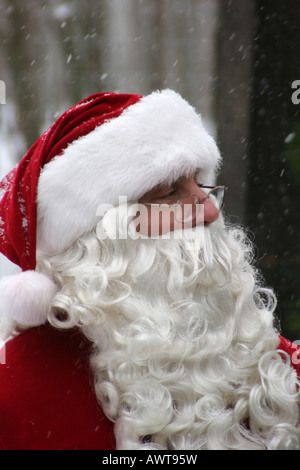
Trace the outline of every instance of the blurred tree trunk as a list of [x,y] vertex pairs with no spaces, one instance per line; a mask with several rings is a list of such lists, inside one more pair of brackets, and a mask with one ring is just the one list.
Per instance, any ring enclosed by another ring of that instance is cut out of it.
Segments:
[[[145,94],[159,88],[172,88],[179,92],[200,111],[209,130],[214,133],[213,93],[214,51],[217,0],[125,0],[90,0],[86,3],[79,0],[66,1],[24,0],[2,0],[0,4],[0,44],[7,83],[7,102],[14,105],[16,128],[24,137],[24,152],[48,125],[69,106],[89,94],[101,91],[117,91]],[[18,159],[23,155],[20,151]],[[3,114],[8,110],[8,105]]]
[[[40,42],[31,42],[26,40],[29,34],[36,38],[40,32],[41,18],[40,11],[32,10],[32,1],[26,2],[25,8],[17,8],[10,6],[10,2],[4,1],[2,8],[6,5],[6,22],[2,17],[1,24],[1,42],[5,52],[5,56],[7,61],[6,66],[9,70],[9,80],[7,83],[7,96],[14,96],[14,100],[17,105],[16,110],[17,125],[28,144],[32,144],[39,130],[40,121],[37,110],[39,101],[37,77],[33,74],[24,73],[24,69],[32,70],[31,68],[40,58]],[[19,111],[23,108],[26,112],[26,119],[24,114]]]
[[136,93],[146,94],[156,89],[171,88],[179,92],[185,98],[194,105],[203,116],[205,124],[211,133],[215,133],[215,121],[213,101],[215,46],[216,14],[219,0],[153,0],[149,1],[127,0],[123,2],[116,0],[104,0],[104,13],[107,20],[104,25],[104,34],[106,46],[103,51],[104,57],[103,63],[105,75],[104,83],[108,89]]
[[0,7],[0,40],[2,56],[1,65],[1,76],[6,75],[7,93],[7,103],[14,103],[16,127],[24,137],[25,143],[24,150],[31,146],[44,129],[49,125],[69,106],[87,95],[98,91],[101,84],[103,39],[102,34],[103,1],[99,0],[63,2],[56,0],[50,2],[34,0],[16,0],[12,3],[8,0],[2,0]]
[[300,173],[300,106],[292,102],[292,82],[300,78],[299,50],[300,40],[300,5],[292,0],[255,0],[257,19],[255,37],[253,45],[254,52],[253,71],[253,93],[251,99],[251,139],[248,184],[247,222],[255,235],[255,239],[259,252],[260,266],[268,285],[273,286],[278,295],[278,307],[277,312],[281,317],[281,323],[285,335],[293,340],[300,338],[300,299],[299,295],[300,275],[300,254],[299,250],[300,218],[299,205]]
[[250,111],[251,79],[252,67],[252,44],[254,21],[254,2],[246,0],[219,0],[219,14],[217,34],[216,67],[217,84],[216,89],[216,106],[217,134],[224,161],[223,167],[219,178],[219,182],[229,187],[226,205],[226,214],[232,216],[242,224],[245,220],[246,182],[247,178]]

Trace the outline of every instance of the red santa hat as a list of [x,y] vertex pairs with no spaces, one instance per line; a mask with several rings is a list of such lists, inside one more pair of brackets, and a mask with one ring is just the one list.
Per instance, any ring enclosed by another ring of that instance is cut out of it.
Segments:
[[199,168],[202,183],[211,184],[220,159],[219,151],[213,139],[205,130],[200,116],[182,97],[172,90],[163,90],[144,96],[128,94],[100,93],[88,97],[66,111],[34,144],[20,162],[0,183],[0,251],[11,261],[21,267],[23,272],[0,280],[0,311],[23,324],[40,324],[46,321],[48,306],[56,290],[54,283],[43,275],[35,271],[37,251],[46,255],[62,253],[81,235],[93,229],[99,220],[97,209],[100,203],[118,204],[120,195],[135,201],[159,183],[170,182]]

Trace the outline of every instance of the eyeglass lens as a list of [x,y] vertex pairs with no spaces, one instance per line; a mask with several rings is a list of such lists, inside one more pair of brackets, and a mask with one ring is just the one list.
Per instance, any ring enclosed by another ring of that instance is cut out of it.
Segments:
[[215,205],[218,210],[221,210],[224,204],[224,199],[225,191],[224,187],[216,187],[208,192],[208,197],[213,204]]

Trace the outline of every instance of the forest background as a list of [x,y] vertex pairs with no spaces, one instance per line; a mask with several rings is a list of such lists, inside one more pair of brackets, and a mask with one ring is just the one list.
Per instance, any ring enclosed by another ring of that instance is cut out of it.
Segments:
[[[0,0],[0,173],[3,177],[11,167],[17,163],[42,132],[67,108],[89,94],[106,91],[146,94],[159,88],[173,88],[184,96],[202,114],[206,128],[215,136],[220,147],[224,163],[217,182],[229,187],[225,215],[231,221],[245,226],[256,247],[257,266],[261,271],[266,284],[273,287],[278,298],[277,314],[284,335],[295,341],[300,341],[300,255],[299,246],[300,224],[299,197],[300,181],[300,95],[296,92],[300,82],[299,50],[300,46],[300,9],[296,0],[134,0],[49,0]],[[2,275],[9,269],[2,258],[0,268]]]

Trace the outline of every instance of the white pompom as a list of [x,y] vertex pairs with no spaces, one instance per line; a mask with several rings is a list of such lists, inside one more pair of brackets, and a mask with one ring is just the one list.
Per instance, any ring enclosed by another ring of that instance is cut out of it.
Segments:
[[5,316],[14,320],[20,324],[34,326],[42,325],[46,322],[48,313],[49,305],[56,292],[57,288],[53,281],[44,275],[35,271],[25,271],[17,274],[4,277],[0,280],[0,315],[4,314]]

